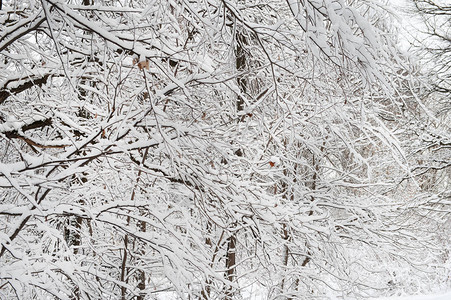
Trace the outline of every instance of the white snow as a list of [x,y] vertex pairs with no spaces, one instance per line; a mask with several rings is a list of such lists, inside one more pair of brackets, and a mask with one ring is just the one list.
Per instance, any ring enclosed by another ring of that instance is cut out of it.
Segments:
[[450,300],[451,298],[451,291],[447,291],[449,292],[426,295],[412,295],[396,297],[380,298],[376,298],[374,299],[383,300]]

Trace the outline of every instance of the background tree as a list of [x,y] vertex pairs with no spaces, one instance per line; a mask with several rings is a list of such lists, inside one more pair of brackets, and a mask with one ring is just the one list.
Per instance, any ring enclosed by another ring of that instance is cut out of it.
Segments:
[[407,184],[417,209],[409,208],[404,211],[405,220],[422,224],[419,228],[417,235],[427,234],[436,238],[437,251],[441,252],[441,264],[449,267],[450,261],[450,241],[445,232],[450,231],[450,196],[449,189],[451,174],[450,125],[450,105],[449,98],[451,94],[450,86],[451,82],[450,72],[451,62],[450,58],[451,42],[449,27],[451,20],[451,8],[446,1],[415,1],[409,2],[408,11],[414,21],[412,32],[417,33],[406,37],[411,46],[409,50],[413,54],[410,59],[415,63],[414,73],[417,78],[415,82],[405,86],[406,90],[413,91],[414,98],[409,101],[418,108],[408,117],[409,123],[405,132],[413,142],[406,146],[411,168],[410,176],[403,178],[402,185]]
[[447,1],[413,0],[415,14],[420,17],[421,21],[418,27],[420,34],[416,41],[416,46],[420,48],[421,52],[428,61],[428,68],[432,71],[430,75],[433,82],[434,91],[441,93],[450,94],[451,90],[450,84],[451,80],[451,34],[449,30],[451,23],[451,7]]

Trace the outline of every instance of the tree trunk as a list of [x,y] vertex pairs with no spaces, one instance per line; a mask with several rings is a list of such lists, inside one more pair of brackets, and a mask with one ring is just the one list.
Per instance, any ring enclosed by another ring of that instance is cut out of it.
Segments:
[[[236,276],[236,235],[233,233],[227,240],[227,245],[226,266],[226,270],[227,280],[231,282],[232,284],[235,280]],[[226,289],[225,297],[224,300],[232,300],[235,293],[234,294],[234,290],[231,286]]]
[[[128,241],[128,235],[126,234],[124,238],[124,244],[123,255],[122,259],[121,270],[120,281],[125,284],[126,282],[126,265],[127,261]],[[126,300],[126,294],[127,290],[126,287],[122,286],[121,289],[121,300]]]

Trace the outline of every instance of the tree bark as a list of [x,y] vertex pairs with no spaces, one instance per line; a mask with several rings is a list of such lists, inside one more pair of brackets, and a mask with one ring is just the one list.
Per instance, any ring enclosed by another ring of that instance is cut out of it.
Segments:
[[[235,280],[236,276],[236,236],[233,232],[230,237],[227,240],[227,245],[226,266],[226,270],[227,280],[231,282],[232,284]],[[225,296],[224,300],[232,300],[235,293],[233,288],[231,286],[226,289]]]

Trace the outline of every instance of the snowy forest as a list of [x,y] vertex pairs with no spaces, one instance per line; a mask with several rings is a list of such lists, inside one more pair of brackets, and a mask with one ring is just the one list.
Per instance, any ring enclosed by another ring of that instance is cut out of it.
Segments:
[[[406,0],[402,1],[366,0],[0,0],[0,300],[24,299],[117,300],[214,299],[235,300],[356,299],[422,294],[451,289],[451,8],[447,0]],[[404,27],[403,19],[417,26]]]

